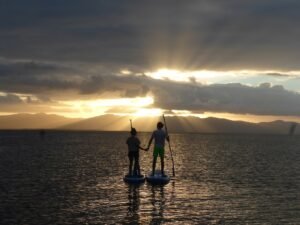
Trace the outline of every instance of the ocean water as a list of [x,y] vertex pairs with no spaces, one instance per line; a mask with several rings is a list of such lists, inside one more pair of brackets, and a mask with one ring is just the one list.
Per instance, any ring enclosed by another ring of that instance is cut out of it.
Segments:
[[[300,224],[300,137],[265,135],[214,135],[192,134],[171,134],[171,143],[174,153],[176,176],[170,183],[164,186],[153,186],[146,184],[139,186],[131,186],[124,183],[122,177],[127,171],[128,164],[126,143],[127,133],[115,132],[47,132],[43,139],[35,131],[0,131],[0,224],[133,224]],[[151,170],[152,151],[147,152],[141,151],[140,163],[143,172],[147,174]],[[148,143],[149,133],[140,133],[139,137],[144,145]],[[171,174],[171,161],[167,148],[166,167]]]

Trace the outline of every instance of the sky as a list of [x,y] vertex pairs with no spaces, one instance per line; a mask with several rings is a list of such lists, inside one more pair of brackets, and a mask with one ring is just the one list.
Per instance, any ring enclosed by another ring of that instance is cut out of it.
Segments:
[[25,0],[0,0],[0,115],[19,113],[50,113],[72,117],[87,118],[109,113],[120,115],[149,116],[165,114],[183,116],[192,115],[204,118],[211,116],[222,118],[255,122],[277,120],[300,121],[300,43],[300,2],[295,0],[250,0],[191,0],[187,1],[167,0],[112,0],[108,1],[100,0]]

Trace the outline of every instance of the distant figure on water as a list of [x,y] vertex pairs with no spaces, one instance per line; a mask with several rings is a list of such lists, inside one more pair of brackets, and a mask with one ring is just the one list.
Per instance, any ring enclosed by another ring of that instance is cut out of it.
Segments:
[[292,123],[290,127],[289,134],[290,136],[294,135],[297,125],[297,123]]
[[42,139],[43,140],[45,136],[46,133],[44,129],[42,129],[39,131],[40,139]]
[[157,130],[154,130],[149,141],[147,149],[148,151],[150,147],[153,140],[154,139],[153,161],[152,166],[152,176],[154,176],[157,158],[159,155],[161,162],[161,172],[163,176],[165,175],[164,172],[164,154],[165,140],[169,141],[169,137],[163,129],[164,125],[162,122],[158,122],[157,125]]
[[[134,128],[132,128],[130,132],[131,134],[131,136],[127,139],[126,144],[128,145],[128,149],[129,167],[129,171],[128,175],[131,176],[135,175],[139,176],[140,174],[139,155],[139,149],[145,150],[147,150],[139,146],[141,145],[140,140],[136,137],[137,133],[136,129]],[[132,171],[133,163],[134,161],[134,167]]]

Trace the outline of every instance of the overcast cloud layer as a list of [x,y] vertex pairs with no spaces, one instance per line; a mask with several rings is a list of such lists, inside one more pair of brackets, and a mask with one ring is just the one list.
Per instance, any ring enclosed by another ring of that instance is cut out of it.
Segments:
[[[284,81],[279,81],[284,77],[290,77],[290,70],[300,70],[299,60],[300,56],[300,21],[300,2],[295,0],[251,1],[226,0],[206,1],[197,0],[183,1],[166,0],[162,1],[126,0],[103,1],[99,0],[82,1],[76,0],[69,1],[53,0],[2,0],[0,4],[0,94],[0,111],[20,111],[19,106],[35,105],[35,108],[58,104],[58,100],[94,99],[106,93],[121,97],[131,97],[153,95],[155,100],[155,106],[166,109],[239,113],[263,115],[298,115],[300,111],[300,94],[291,90],[298,90],[299,76],[293,76]],[[271,70],[276,72],[253,77],[247,77],[233,84],[229,79],[219,84],[203,85],[192,80],[188,83],[175,82],[168,80],[156,80],[141,74],[147,71],[157,69],[161,67],[174,68],[186,70],[200,70],[205,69],[222,71],[244,69]],[[129,69],[134,75],[120,75],[121,69]]]
[[13,58],[76,61],[89,63],[94,62],[110,65],[121,66],[128,66],[133,65],[146,68],[158,65],[197,68],[223,69],[228,68],[244,68],[299,69],[300,46],[297,42],[300,38],[300,15],[299,11],[300,2],[296,0],[275,0],[271,1],[253,0],[249,1],[227,0],[204,1],[198,0],[183,1],[165,0],[155,0],[151,1],[141,0],[114,0],[110,1],[98,0],[85,1],[81,0],[64,1],[56,0],[5,0],[0,2],[0,51],[2,56]]

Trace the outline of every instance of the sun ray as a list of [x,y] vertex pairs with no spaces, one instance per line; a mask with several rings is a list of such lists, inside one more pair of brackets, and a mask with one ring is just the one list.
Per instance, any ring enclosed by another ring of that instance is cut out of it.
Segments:
[[[151,113],[158,111],[158,109],[152,111],[149,109],[143,109],[146,107],[150,106],[154,103],[154,99],[151,97],[138,97],[136,98],[129,98],[107,99],[86,100],[68,101],[60,101],[60,103],[68,107],[76,114],[80,117],[86,118],[105,114],[107,110],[116,107],[123,107],[125,114],[127,109],[135,109],[136,113],[140,115]],[[119,114],[122,115],[122,113]]]

